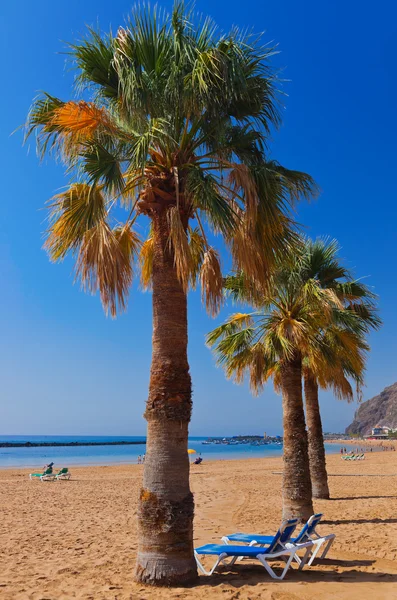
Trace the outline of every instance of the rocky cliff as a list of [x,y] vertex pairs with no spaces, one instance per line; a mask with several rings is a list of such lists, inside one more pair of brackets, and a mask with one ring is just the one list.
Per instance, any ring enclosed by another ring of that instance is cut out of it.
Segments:
[[353,422],[346,429],[346,434],[356,434],[367,435],[371,433],[371,429],[377,425],[387,426],[393,428],[397,428],[397,382],[392,385],[384,389],[380,394],[361,404],[355,413]]

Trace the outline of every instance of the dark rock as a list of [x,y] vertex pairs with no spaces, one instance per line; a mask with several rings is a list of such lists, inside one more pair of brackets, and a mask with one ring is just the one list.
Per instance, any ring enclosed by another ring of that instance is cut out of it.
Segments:
[[371,434],[372,428],[378,425],[383,426],[387,426],[391,428],[397,428],[397,382],[392,385],[384,389],[380,394],[361,404],[355,413],[353,422],[346,428],[346,434],[354,434],[367,435]]

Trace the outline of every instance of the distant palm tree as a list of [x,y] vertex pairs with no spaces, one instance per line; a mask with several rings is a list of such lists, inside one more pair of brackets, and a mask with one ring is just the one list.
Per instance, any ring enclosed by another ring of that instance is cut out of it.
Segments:
[[269,284],[267,292],[257,291],[244,274],[226,277],[225,286],[234,300],[251,303],[258,309],[252,313],[237,313],[207,335],[207,343],[214,347],[219,366],[223,366],[228,377],[233,377],[239,384],[248,372],[251,389],[257,395],[267,380],[273,378],[276,388],[282,391],[284,445],[283,452],[284,467],[283,472],[283,518],[298,518],[304,522],[313,514],[312,495],[308,451],[308,444],[302,394],[302,362],[305,356],[316,354],[318,332],[327,326],[333,306],[337,300],[333,294],[321,288],[315,280],[303,282],[297,269],[289,267],[280,269]]
[[326,466],[323,432],[318,396],[318,389],[332,389],[337,397],[349,401],[353,400],[354,392],[351,382],[355,384],[358,396],[361,394],[365,369],[366,355],[369,349],[366,339],[369,330],[379,328],[381,321],[377,314],[374,302],[376,296],[362,282],[353,280],[352,274],[342,265],[338,256],[339,248],[337,241],[318,239],[314,241],[305,240],[300,265],[303,281],[316,280],[323,289],[329,289],[335,292],[341,304],[333,309],[331,322],[320,335],[318,347],[314,356],[307,356],[303,361],[304,389],[309,448],[309,457],[313,497],[325,499],[330,498]]
[[[223,302],[221,267],[217,250],[211,245],[208,230],[220,234],[231,252],[234,266],[264,284],[278,257],[295,238],[289,208],[291,203],[314,192],[313,180],[306,174],[289,170],[266,157],[269,129],[279,123],[277,79],[268,62],[275,50],[259,43],[258,39],[234,29],[227,35],[221,35],[209,18],[194,26],[193,15],[177,3],[170,17],[156,10],[137,9],[126,27],[104,37],[91,30],[88,39],[71,46],[71,56],[78,68],[77,89],[85,99],[65,102],[47,93],[35,100],[28,118],[27,136],[36,130],[40,154],[48,151],[65,163],[72,180],[67,190],[53,198],[46,247],[52,260],[61,260],[69,253],[76,255],[76,272],[87,291],[100,293],[104,308],[114,316],[118,309],[124,309],[133,274],[133,260],[140,254],[143,284],[153,289],[153,351],[149,394],[145,415],[148,422],[147,455],[139,509],[139,543],[136,578],[142,582],[164,585],[192,581],[197,575],[193,552],[193,499],[189,486],[187,438],[192,405],[191,384],[187,354],[187,290],[199,280],[207,310],[215,315]],[[143,245],[133,227],[138,215],[151,222],[149,238]],[[128,210],[125,220],[119,207]]]
[[[280,266],[266,295],[264,294],[243,274],[226,278],[225,287],[236,301],[253,304],[259,311],[250,315],[239,313],[209,334],[207,340],[210,345],[214,345],[218,361],[226,370],[226,374],[240,383],[248,371],[252,390],[256,395],[269,377],[273,378],[276,389],[281,389],[283,396],[284,453],[283,517],[296,516],[305,519],[312,509],[309,503],[308,469],[315,498],[329,498],[322,425],[318,399],[318,387],[333,389],[337,397],[350,400],[354,397],[350,381],[354,381],[359,391],[363,383],[366,353],[369,349],[365,338],[370,328],[377,328],[380,324],[373,301],[375,297],[365,285],[351,279],[351,275],[337,259],[338,246],[336,241],[317,240],[313,242],[307,239]],[[286,390],[293,380],[285,381],[285,365],[299,357],[299,368],[304,377],[307,431],[303,414],[302,391],[296,375],[293,392]],[[297,504],[297,490],[301,482],[300,498]]]

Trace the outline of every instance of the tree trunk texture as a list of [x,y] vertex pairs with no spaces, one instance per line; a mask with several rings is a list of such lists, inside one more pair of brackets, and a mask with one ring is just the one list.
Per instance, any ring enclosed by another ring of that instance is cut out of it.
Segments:
[[302,394],[302,374],[301,359],[296,357],[294,359],[283,364],[281,368],[281,378],[283,413],[284,442],[283,447],[283,459],[284,463],[283,476],[283,519],[297,518],[304,523],[313,514],[312,493],[309,465],[308,448],[308,441],[305,423]]
[[165,211],[153,217],[154,252],[152,281],[153,293],[153,322],[152,359],[149,392],[145,415],[148,424],[146,454],[142,489],[140,495],[138,518],[139,542],[135,578],[140,582],[155,585],[181,585],[192,582],[198,577],[193,548],[193,527],[194,501],[189,485],[189,460],[187,452],[188,428],[191,415],[192,401],[191,381],[187,356],[187,297],[177,278],[173,257],[168,247],[168,227]]
[[306,419],[308,430],[309,459],[313,498],[326,499],[330,499],[327,474],[322,424],[318,398],[318,385],[316,379],[310,374],[305,372],[304,381],[304,385],[306,412]]

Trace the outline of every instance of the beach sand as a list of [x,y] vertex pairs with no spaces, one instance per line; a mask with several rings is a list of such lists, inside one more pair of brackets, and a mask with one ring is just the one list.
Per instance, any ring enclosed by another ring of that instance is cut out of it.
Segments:
[[[5,600],[53,600],[77,598],[87,600],[148,600],[171,599],[274,600],[397,599],[397,452],[377,452],[367,455],[365,461],[345,463],[336,455],[327,455],[332,501],[315,501],[315,510],[324,513],[324,522],[319,529],[321,533],[335,532],[336,539],[328,559],[303,571],[290,570],[283,582],[273,581],[259,564],[245,562],[208,578],[200,575],[198,584],[193,588],[155,589],[133,583],[134,560],[137,548],[136,525],[137,500],[143,468],[139,465],[83,468],[73,468],[71,481],[44,483],[28,480],[28,470],[0,470],[0,599]],[[273,533],[279,525],[281,516],[281,480],[282,460],[278,458],[206,462],[191,469],[191,481],[196,503],[195,545],[211,542],[219,542],[221,535],[238,531]]]

